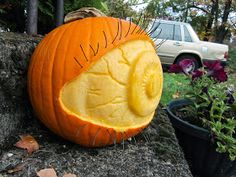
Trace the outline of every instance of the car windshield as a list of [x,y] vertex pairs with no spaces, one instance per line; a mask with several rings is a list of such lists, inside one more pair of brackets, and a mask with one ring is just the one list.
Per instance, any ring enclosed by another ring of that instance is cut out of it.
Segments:
[[151,38],[167,39],[173,39],[174,27],[174,25],[169,23],[156,22],[153,26],[153,29],[151,33]]
[[157,23],[153,22],[152,27],[151,25],[149,30],[150,32],[150,36],[151,38],[155,38],[160,34],[161,30],[162,29],[158,28],[160,24],[160,23],[155,22]]
[[[161,39],[165,39],[176,40],[181,41],[181,36],[177,34],[178,32],[177,28],[181,26],[180,25],[181,23],[173,23],[173,24],[168,22],[168,23],[157,21],[155,23],[154,21],[150,27],[149,26],[150,37],[154,39],[156,38]],[[184,40],[187,42],[196,42],[200,41],[196,33],[193,29],[191,25],[187,23],[183,23],[185,25],[183,25],[186,32],[185,31],[186,36],[183,37],[187,38]],[[188,34],[188,36],[186,35]]]

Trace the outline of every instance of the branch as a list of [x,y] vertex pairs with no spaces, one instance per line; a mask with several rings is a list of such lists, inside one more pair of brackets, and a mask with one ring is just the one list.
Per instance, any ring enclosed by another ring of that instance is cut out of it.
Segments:
[[130,6],[135,6],[145,4],[149,2],[141,2],[143,3],[131,4],[127,4]]
[[211,13],[209,11],[201,7],[195,6],[197,5],[191,4],[193,5],[189,5],[189,6],[182,9],[180,9],[180,11],[184,11],[184,10],[193,8],[198,9],[208,14]]
[[135,6],[145,4],[150,2],[147,1],[141,1],[143,2],[131,3],[126,3],[130,6]]
[[230,20],[233,26],[236,28],[236,16],[234,16],[230,18]]

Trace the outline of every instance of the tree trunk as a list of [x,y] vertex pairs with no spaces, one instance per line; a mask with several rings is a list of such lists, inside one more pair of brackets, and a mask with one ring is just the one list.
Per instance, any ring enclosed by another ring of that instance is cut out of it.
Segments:
[[216,32],[215,37],[216,35],[215,40],[215,42],[219,43],[223,43],[224,40],[226,36],[230,30],[228,29],[226,23],[227,25],[227,22],[230,11],[232,3],[232,0],[227,0],[226,2],[225,0],[225,5],[223,14],[222,21],[220,26],[216,28]]
[[209,40],[211,32],[212,32],[211,29],[212,31],[212,27],[214,20],[215,14],[217,10],[218,6],[218,1],[214,2],[216,1],[212,0],[212,7],[209,15],[208,16],[208,20],[207,25],[205,29],[205,34],[204,38],[208,40]]
[[56,21],[56,26],[59,26],[63,24],[64,12],[64,0],[57,0],[56,3],[56,19],[55,17]]
[[184,22],[187,22],[188,15],[189,5],[189,0],[187,0],[187,5],[184,19]]
[[28,0],[27,3],[27,34],[33,35],[37,34],[37,30],[38,14],[38,0]]
[[218,26],[219,10],[219,0],[215,0],[215,9],[216,7],[215,12],[215,18],[214,21],[215,19],[215,24],[213,25]]

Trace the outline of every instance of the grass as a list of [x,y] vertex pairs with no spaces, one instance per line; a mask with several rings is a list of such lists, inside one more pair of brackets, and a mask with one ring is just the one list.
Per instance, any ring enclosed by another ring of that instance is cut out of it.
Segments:
[[[176,98],[180,98],[184,96],[183,93],[183,91],[187,88],[188,84],[188,80],[185,78],[187,77],[182,74],[174,74],[165,72],[164,75],[164,82],[163,91],[161,99],[161,103],[165,106],[173,99]],[[230,84],[234,85],[234,88],[236,88],[235,75],[236,77],[236,48],[232,48],[229,50],[229,54],[228,65],[227,65],[229,72],[229,77],[227,82]]]
[[161,99],[161,103],[165,106],[167,105],[169,101],[170,101],[174,98],[181,98],[183,91],[187,87],[188,81],[184,75],[182,74],[164,73],[164,80],[163,91]]
[[230,48],[229,51],[229,57],[227,66],[229,70],[230,73],[236,73],[236,48]]
[[[185,78],[187,77],[182,74],[174,74],[165,72],[164,75],[164,80],[163,91],[161,99],[161,103],[165,106],[173,99],[176,98],[180,98],[184,96],[183,93],[183,92],[188,86],[188,80]],[[231,48],[229,51],[229,57],[227,66],[229,73],[228,78],[229,76],[227,83],[230,84],[234,85],[235,90],[236,88],[236,84],[235,80],[236,74],[236,48]]]
[[[184,97],[184,95],[183,94],[187,87],[189,82],[185,75],[181,74],[165,73],[164,74],[164,80],[163,91],[161,99],[161,101],[160,101],[162,105],[167,106],[167,105],[172,99]],[[229,74],[227,83],[233,85],[236,90],[235,74]],[[234,71],[236,71],[235,69]]]
[[236,73],[236,48],[231,48],[229,51],[228,68],[229,67],[230,72],[232,72]]

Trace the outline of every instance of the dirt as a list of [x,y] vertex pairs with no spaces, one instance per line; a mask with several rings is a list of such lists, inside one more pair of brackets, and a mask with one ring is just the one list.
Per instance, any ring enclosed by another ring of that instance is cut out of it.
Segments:
[[[175,136],[174,131],[164,111],[160,110],[155,117],[155,118],[147,129],[139,135],[124,143],[102,148],[85,148],[67,141],[55,135],[48,130],[39,122],[35,119],[30,126],[17,132],[17,133],[8,138],[8,145],[1,150],[0,159],[0,176],[36,176],[36,172],[45,168],[54,168],[58,176],[61,176],[66,173],[72,173],[78,176],[87,176],[91,177],[100,176],[134,177],[141,176],[161,176],[165,177],[172,176],[184,176],[188,177],[191,176],[188,166],[179,147],[178,143]],[[26,151],[21,149],[16,148],[13,144],[19,140],[18,136],[24,134],[30,134],[37,140],[40,145],[40,149],[29,156]]]

